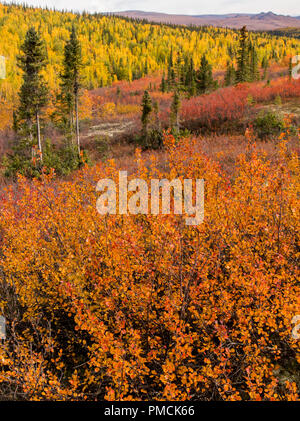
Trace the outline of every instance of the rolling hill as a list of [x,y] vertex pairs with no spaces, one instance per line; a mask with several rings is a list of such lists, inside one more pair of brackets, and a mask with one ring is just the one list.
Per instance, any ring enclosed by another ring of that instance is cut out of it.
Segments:
[[241,14],[209,15],[180,15],[138,11],[125,11],[123,12],[116,12],[115,15],[124,16],[136,19],[143,19],[148,21],[183,25],[208,26],[227,27],[236,29],[246,25],[249,30],[274,30],[280,28],[293,27],[300,28],[300,17],[294,17],[275,14],[271,12],[255,14]]

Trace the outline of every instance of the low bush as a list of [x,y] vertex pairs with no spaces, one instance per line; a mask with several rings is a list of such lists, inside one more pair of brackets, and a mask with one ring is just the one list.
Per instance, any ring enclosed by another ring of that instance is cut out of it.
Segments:
[[233,181],[229,181],[221,171],[218,164],[208,159],[191,138],[176,140],[170,133],[164,140],[167,166],[160,167],[156,154],[145,157],[138,151],[128,179],[143,178],[149,185],[152,178],[205,179],[205,219],[199,226],[187,226],[182,215],[99,215],[96,208],[97,194],[95,190],[99,179],[109,178],[118,183],[120,167],[113,160],[90,167],[85,166],[68,180],[54,180],[49,176],[31,181],[19,176],[18,182],[1,195],[0,231],[1,235],[0,275],[0,312],[7,320],[7,338],[0,348],[0,400],[169,400],[174,401],[197,400],[299,400],[300,376],[300,343],[292,333],[295,327],[292,321],[299,312],[300,287],[299,282],[299,163],[297,155],[287,152],[285,138],[276,152],[276,162],[271,162],[260,156],[252,143],[237,161],[237,172]]
[[261,112],[256,118],[253,122],[253,127],[257,135],[260,139],[265,140],[270,137],[279,135],[283,131],[285,126],[283,118],[270,111],[267,112]]

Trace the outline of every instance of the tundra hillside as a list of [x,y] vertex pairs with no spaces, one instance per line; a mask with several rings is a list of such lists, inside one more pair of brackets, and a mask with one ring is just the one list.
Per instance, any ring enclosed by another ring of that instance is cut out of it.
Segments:
[[[294,58],[300,50],[300,40],[294,37],[250,32],[244,26],[238,31],[221,28],[193,28],[148,23],[121,17],[73,13],[17,6],[0,5],[0,54],[6,57],[6,78],[0,81],[1,175],[0,206],[0,315],[7,325],[0,348],[0,401],[119,401],[185,401],[286,401],[299,400],[300,378],[299,328],[295,316],[300,315],[299,254],[300,211],[299,194],[300,81],[295,70]],[[205,216],[202,224],[187,227],[184,215],[100,215],[97,211],[97,182],[102,179],[111,179],[118,184],[119,170],[128,171],[128,181],[138,177],[150,185],[151,179],[205,179]]]

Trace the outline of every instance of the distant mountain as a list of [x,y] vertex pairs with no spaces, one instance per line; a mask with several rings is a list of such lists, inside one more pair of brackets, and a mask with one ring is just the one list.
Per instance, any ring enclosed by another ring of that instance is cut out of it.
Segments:
[[251,30],[275,30],[281,28],[285,28],[289,27],[300,28],[300,16],[296,17],[275,14],[271,12],[255,14],[238,14],[210,15],[180,15],[151,12],[146,12],[133,10],[133,11],[116,12],[113,14],[138,19],[144,19],[149,21],[182,25],[191,25],[202,26],[206,25],[213,26],[235,28],[240,28],[245,25]]

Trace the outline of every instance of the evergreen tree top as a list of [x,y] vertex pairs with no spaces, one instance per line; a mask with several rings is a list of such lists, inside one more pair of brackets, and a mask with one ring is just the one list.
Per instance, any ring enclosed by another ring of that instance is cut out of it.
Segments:
[[25,73],[30,74],[34,73],[39,71],[46,66],[46,55],[45,46],[43,42],[35,28],[31,27],[26,34],[25,40],[23,44],[20,49],[21,53],[17,58],[18,65]]

